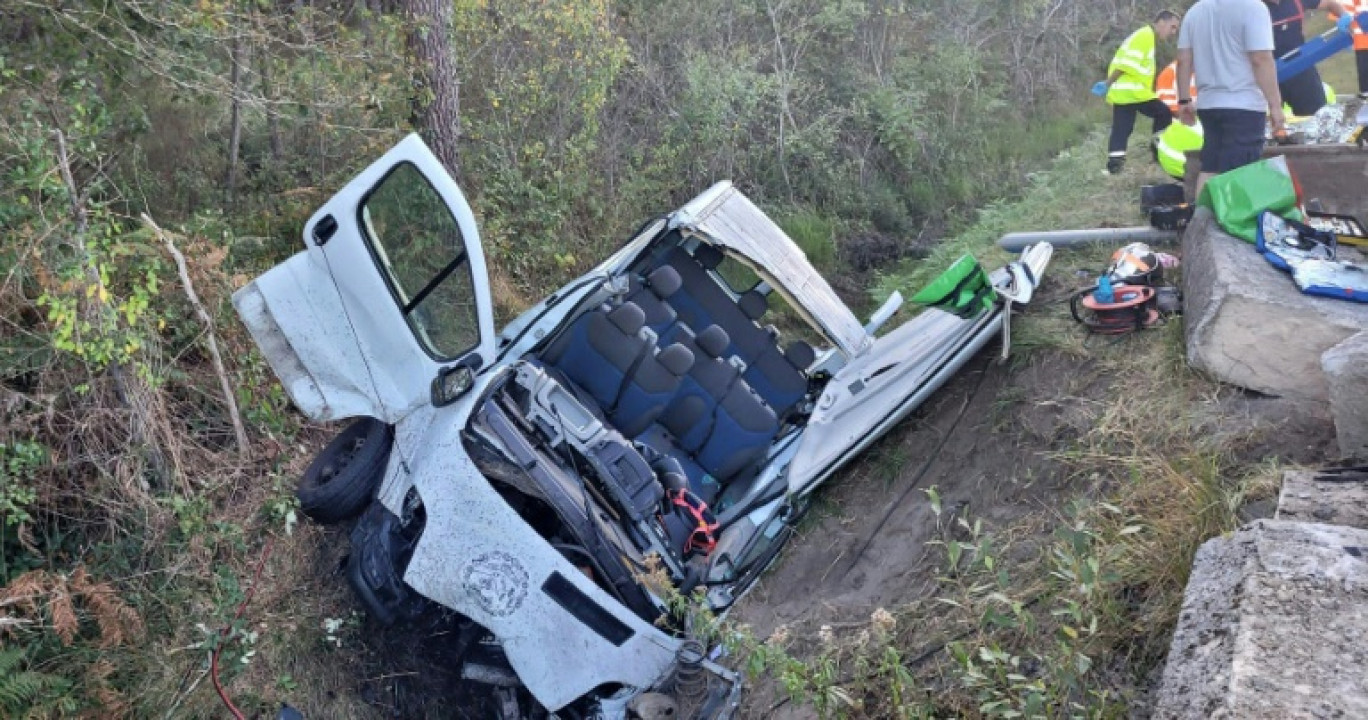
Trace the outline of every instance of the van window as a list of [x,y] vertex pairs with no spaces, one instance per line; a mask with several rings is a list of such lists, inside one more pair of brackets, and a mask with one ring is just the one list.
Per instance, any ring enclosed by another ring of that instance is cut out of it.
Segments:
[[760,282],[760,277],[746,264],[730,256],[726,256],[716,269],[717,273],[734,293],[738,295],[743,294],[755,288]]
[[367,195],[360,210],[363,229],[372,254],[408,324],[427,352],[439,360],[453,359],[476,347],[480,340],[474,285],[459,225],[442,198],[415,166],[404,163],[397,166]]

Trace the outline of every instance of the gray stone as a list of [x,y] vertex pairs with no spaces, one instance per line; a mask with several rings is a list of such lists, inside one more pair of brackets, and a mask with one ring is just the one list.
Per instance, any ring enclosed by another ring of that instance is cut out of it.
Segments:
[[[1330,389],[1322,365],[1322,355],[1368,328],[1368,305],[1302,295],[1289,275],[1270,266],[1252,246],[1223,232],[1208,209],[1199,209],[1183,236],[1183,278],[1185,332],[1189,363],[1219,380],[1270,395],[1322,402],[1330,400]],[[1368,412],[1368,393],[1359,392],[1341,400]],[[1358,345],[1346,346],[1346,352],[1368,365],[1368,353]]]
[[1284,477],[1275,518],[1281,520],[1321,523],[1346,526],[1368,530],[1368,481],[1341,481],[1317,480],[1317,471],[1286,471]]
[[1337,440],[1342,457],[1368,459],[1368,333],[1362,333],[1347,340],[1326,352],[1322,357],[1322,369],[1327,381],[1331,412],[1335,423]]
[[1162,679],[1153,717],[1166,719],[1227,718],[1368,718],[1368,655],[1362,647],[1368,628],[1368,558],[1368,531],[1340,526],[1265,520],[1204,544],[1198,551]]

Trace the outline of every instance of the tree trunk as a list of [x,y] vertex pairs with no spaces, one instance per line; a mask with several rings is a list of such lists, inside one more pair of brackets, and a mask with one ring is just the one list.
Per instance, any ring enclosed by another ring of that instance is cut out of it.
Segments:
[[244,62],[245,46],[244,32],[240,31],[234,39],[231,54],[231,107],[230,136],[226,171],[224,183],[229,203],[233,202],[237,181],[237,174],[240,149],[242,120],[241,116],[242,80],[242,71]]
[[269,53],[263,51],[263,57],[257,64],[263,98],[265,102],[271,156],[274,165],[273,169],[278,170],[284,155],[284,144],[280,124],[280,113],[274,88],[271,82],[270,70]]
[[408,45],[417,67],[415,86],[413,121],[415,125],[437,157],[454,177],[459,178],[460,102],[460,83],[451,46],[452,9],[449,0],[405,0],[405,10],[411,22]]

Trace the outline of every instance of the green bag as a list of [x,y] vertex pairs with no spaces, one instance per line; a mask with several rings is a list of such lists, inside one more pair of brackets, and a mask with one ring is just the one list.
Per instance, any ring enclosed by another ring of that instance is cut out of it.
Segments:
[[960,258],[948,269],[911,298],[912,302],[928,306],[938,307],[963,318],[973,317],[981,311],[992,309],[996,296],[989,277],[973,256],[966,254]]
[[1252,244],[1256,242],[1259,215],[1266,210],[1292,220],[1301,220],[1295,185],[1284,157],[1279,156],[1262,160],[1213,177],[1205,184],[1197,205],[1211,209],[1223,229],[1230,234]]

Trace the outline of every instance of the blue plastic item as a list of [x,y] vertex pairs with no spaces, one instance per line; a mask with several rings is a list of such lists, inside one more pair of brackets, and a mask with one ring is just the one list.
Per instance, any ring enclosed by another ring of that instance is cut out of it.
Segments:
[[1115,293],[1109,276],[1104,273],[1099,279],[1094,295],[1094,299],[1101,304],[1113,304],[1115,301]]
[[1105,81],[1099,81],[1092,86],[1091,91],[1092,94],[1099,97],[1103,97],[1107,94],[1108,88]]
[[1293,269],[1294,280],[1303,293],[1311,295],[1363,303],[1368,303],[1368,273],[1361,267],[1346,262],[1329,260],[1306,260]]
[[1271,211],[1264,211],[1259,215],[1256,239],[1256,249],[1273,267],[1286,272],[1293,272],[1296,266],[1306,260],[1334,260],[1336,256],[1336,235],[1281,217]]
[[[1302,46],[1277,60],[1277,79],[1281,83],[1299,75],[1331,56],[1352,46],[1352,35],[1347,31],[1343,31],[1338,27],[1309,40]],[[1357,21],[1361,28],[1368,27],[1368,12],[1358,14]]]
[[1354,18],[1349,14],[1347,13],[1340,16],[1337,21],[1336,26],[1339,31],[1346,34],[1351,34]]

